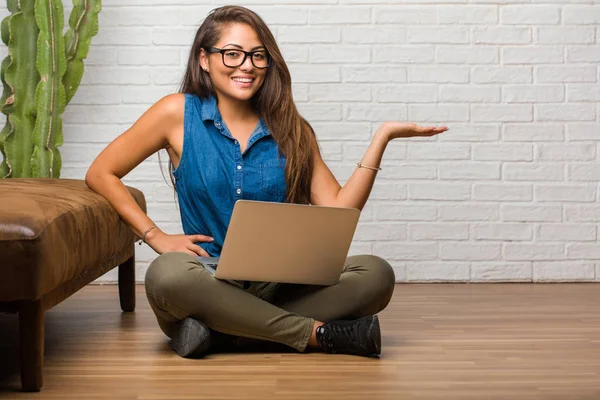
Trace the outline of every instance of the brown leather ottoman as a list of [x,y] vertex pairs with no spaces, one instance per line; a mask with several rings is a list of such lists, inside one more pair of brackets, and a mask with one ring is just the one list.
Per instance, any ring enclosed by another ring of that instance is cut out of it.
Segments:
[[[135,307],[135,270],[134,245],[137,238],[105,199],[88,188],[83,180],[51,179],[0,179],[0,280],[0,311],[19,312],[21,375],[23,391],[39,391],[43,384],[44,312],[62,301],[86,285],[118,265],[120,303],[123,311],[133,311]],[[146,211],[145,199],[142,192],[133,188],[128,188],[139,205]]]

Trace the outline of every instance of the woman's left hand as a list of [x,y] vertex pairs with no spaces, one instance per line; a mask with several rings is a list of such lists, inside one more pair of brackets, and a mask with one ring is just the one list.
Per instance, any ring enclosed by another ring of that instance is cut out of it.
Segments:
[[380,133],[386,137],[388,141],[398,138],[419,137],[430,137],[439,134],[448,130],[448,127],[444,126],[421,126],[414,123],[389,121],[383,124],[380,129]]

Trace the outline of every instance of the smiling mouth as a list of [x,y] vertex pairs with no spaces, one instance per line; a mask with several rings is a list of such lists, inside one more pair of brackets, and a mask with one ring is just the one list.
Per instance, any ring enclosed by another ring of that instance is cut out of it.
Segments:
[[239,78],[233,77],[235,78],[230,78],[236,82],[243,83],[252,83],[254,80],[254,78]]

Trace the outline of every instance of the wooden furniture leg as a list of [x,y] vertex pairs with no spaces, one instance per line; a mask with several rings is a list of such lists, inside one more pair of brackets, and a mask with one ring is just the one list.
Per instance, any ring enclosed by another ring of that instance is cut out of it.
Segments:
[[44,312],[41,300],[26,302],[21,304],[19,311],[20,356],[21,379],[23,391],[32,392],[40,391],[43,385],[44,338]]
[[136,302],[135,293],[135,255],[131,257],[118,267],[118,281],[119,293],[121,309],[126,312],[130,312],[134,311]]

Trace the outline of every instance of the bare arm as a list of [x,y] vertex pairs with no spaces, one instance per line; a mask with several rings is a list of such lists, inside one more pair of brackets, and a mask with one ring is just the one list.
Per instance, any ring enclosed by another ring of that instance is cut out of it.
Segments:
[[[142,162],[157,151],[170,145],[172,138],[183,125],[184,98],[181,93],[167,96],[156,103],[138,119],[134,125],[109,144],[98,156],[89,168],[85,179],[88,186],[108,200],[123,220],[137,236],[141,236],[146,230],[155,225],[139,206],[126,188],[121,179]],[[206,241],[202,235],[192,235],[197,237],[188,238],[183,235],[172,237],[171,243],[166,243],[165,239],[166,235],[158,228],[154,228],[146,235],[146,242],[158,253],[169,251],[183,251],[193,254],[207,255],[203,249],[193,244],[192,240],[197,241]]]
[[[321,205],[362,209],[366,203],[370,194],[378,171],[367,168],[357,168],[342,188],[320,156],[318,154],[315,158],[315,166],[311,186],[311,203],[317,205]],[[422,127],[415,124],[398,122],[387,122],[376,132],[372,141],[360,162],[362,165],[378,169],[388,143],[395,138],[419,136],[432,136],[446,131],[448,127]]]

